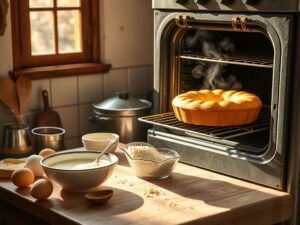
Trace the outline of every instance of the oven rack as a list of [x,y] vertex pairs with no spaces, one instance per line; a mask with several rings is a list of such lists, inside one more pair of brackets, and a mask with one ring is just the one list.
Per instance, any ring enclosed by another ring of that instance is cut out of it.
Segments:
[[248,66],[266,68],[273,68],[273,63],[272,59],[270,59],[262,57],[256,57],[240,54],[235,54],[231,53],[230,55],[223,55],[223,58],[218,58],[211,56],[206,56],[202,53],[198,53],[186,52],[180,55],[179,54],[179,58],[193,60],[211,62],[227,64],[231,64],[238,65]]
[[177,131],[181,131],[190,136],[206,138],[211,139],[230,139],[243,136],[262,131],[270,129],[270,107],[263,107],[256,121],[250,124],[239,126],[228,126],[224,127],[218,126],[206,126],[192,125],[184,123],[178,120],[175,116],[174,112],[170,112],[148,116],[140,117],[138,120],[143,122]]

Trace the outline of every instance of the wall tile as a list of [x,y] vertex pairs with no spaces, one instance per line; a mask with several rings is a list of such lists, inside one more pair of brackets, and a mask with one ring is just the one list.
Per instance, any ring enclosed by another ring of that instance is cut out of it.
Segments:
[[138,67],[136,68],[129,68],[128,71],[128,83],[129,91],[132,96],[145,97],[146,97],[153,88],[153,72],[152,67]]
[[79,92],[79,103],[98,102],[102,100],[103,98],[103,75],[99,74],[95,74],[93,75],[83,76],[79,76],[78,78]]
[[31,110],[36,109],[40,109],[44,107],[42,97],[42,90],[47,90],[49,94],[49,102],[51,102],[50,84],[50,80],[48,79],[44,79],[40,80],[33,80],[32,83],[32,92],[30,97],[29,106],[28,108]]
[[68,138],[64,140],[65,148],[65,149],[69,149],[78,148],[82,146],[80,143],[80,142],[79,138]]
[[61,118],[63,128],[66,130],[65,137],[65,138],[78,137],[79,135],[79,130],[78,111],[78,107],[76,106],[72,106],[70,107],[54,108],[54,110],[58,112]]
[[78,103],[78,86],[77,77],[62,77],[64,78],[59,78],[51,79],[51,87],[52,105],[53,107],[69,105],[76,104]]
[[109,97],[114,97],[116,92],[121,91],[128,90],[127,79],[127,70],[125,69],[112,69],[114,70],[110,70],[110,72],[106,74],[104,74],[104,99],[111,98]]
[[37,127],[37,121],[40,114],[41,110],[31,110],[27,119],[27,122],[30,128],[31,129]]
[[93,116],[94,114],[92,104],[86,104],[84,105],[80,105],[79,108],[79,123],[80,133],[80,137],[85,134],[90,133],[96,132],[97,131],[96,126],[89,121],[88,122],[88,117]]
[[[125,1],[115,0],[100,0],[100,20],[101,58],[104,62],[112,64],[114,68],[126,67],[140,65],[151,65],[153,62],[153,10],[151,6],[151,0],[129,0]],[[111,16],[116,15],[118,16]]]

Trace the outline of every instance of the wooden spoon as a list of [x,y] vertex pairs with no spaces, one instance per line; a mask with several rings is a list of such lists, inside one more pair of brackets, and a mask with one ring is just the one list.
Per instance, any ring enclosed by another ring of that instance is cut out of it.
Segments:
[[88,192],[85,196],[85,198],[92,203],[97,204],[103,204],[107,202],[112,196],[113,194],[113,190],[98,190],[100,191],[96,191]]
[[19,109],[21,114],[22,114],[27,111],[28,104],[32,89],[31,81],[29,77],[25,76],[21,76],[17,79],[16,84],[17,92],[19,103]]
[[11,79],[6,79],[5,77],[4,79],[0,79],[0,98],[2,101],[10,110],[15,116],[19,122],[22,122],[22,118],[19,117],[20,112],[19,109],[17,94],[16,87],[14,83]]

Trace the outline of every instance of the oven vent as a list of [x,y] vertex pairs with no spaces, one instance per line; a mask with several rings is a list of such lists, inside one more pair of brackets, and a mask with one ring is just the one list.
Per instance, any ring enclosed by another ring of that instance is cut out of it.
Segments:
[[175,116],[173,112],[171,112],[142,117],[139,118],[140,121],[154,125],[159,126],[170,129],[175,131],[179,131],[183,132],[187,135],[208,139],[229,139],[243,136],[262,131],[270,129],[270,107],[263,107],[256,121],[250,124],[241,126],[228,126],[224,127],[216,126],[204,126],[192,125],[184,123],[178,120]]
[[185,52],[179,56],[179,58],[186,59],[201,61],[211,62],[229,64],[239,65],[256,67],[267,68],[272,68],[273,66],[273,61],[272,59],[262,58],[257,58],[252,56],[242,55],[228,55],[223,58],[216,58],[212,56],[207,56],[201,53],[193,53]]

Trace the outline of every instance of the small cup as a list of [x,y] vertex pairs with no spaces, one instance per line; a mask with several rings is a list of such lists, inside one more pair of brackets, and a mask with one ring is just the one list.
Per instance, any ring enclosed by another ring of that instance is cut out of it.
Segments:
[[46,148],[50,148],[54,150],[59,151],[64,149],[64,143],[63,139],[64,137],[65,131],[63,128],[57,127],[52,127],[48,126],[50,127],[37,127],[33,129],[32,130],[34,146],[37,153],[41,151],[42,149]]
[[110,139],[117,140],[107,151],[109,153],[114,153],[118,145],[119,141],[119,135],[112,133],[90,133],[82,136],[82,142],[86,150],[90,150],[101,151],[108,145]]

